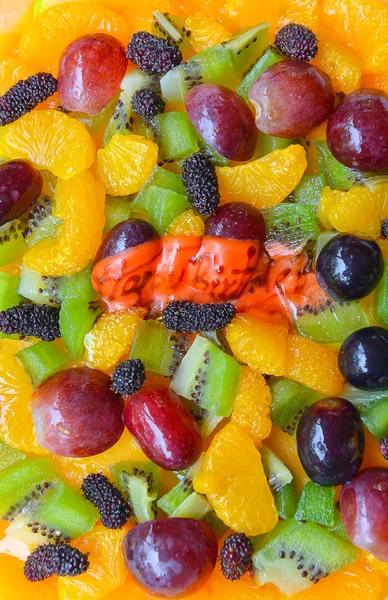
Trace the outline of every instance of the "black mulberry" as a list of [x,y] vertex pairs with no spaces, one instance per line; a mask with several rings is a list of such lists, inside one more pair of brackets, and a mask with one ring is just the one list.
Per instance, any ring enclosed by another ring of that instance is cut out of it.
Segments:
[[234,306],[230,303],[212,304],[197,304],[193,302],[183,301],[173,301],[164,309],[162,320],[168,329],[180,332],[191,333],[206,331],[215,331],[223,328],[227,326],[235,316],[236,310]]
[[275,38],[275,44],[280,51],[288,57],[296,60],[309,62],[314,58],[318,50],[318,43],[316,35],[309,29],[302,25],[294,23],[289,23],[280,29]]
[[205,151],[203,150],[188,157],[182,164],[182,179],[190,202],[195,210],[200,214],[206,216],[213,214],[219,206],[220,200],[220,196],[218,182],[214,165],[208,157]]
[[83,481],[81,488],[86,498],[95,505],[100,515],[102,523],[105,527],[112,529],[121,529],[126,523],[133,512],[121,493],[102,473],[88,475]]
[[249,538],[243,533],[235,533],[230,535],[226,538],[220,553],[221,570],[224,577],[232,581],[237,581],[247,572],[252,571],[253,567],[252,559],[253,553],[253,546]]
[[41,305],[28,302],[23,304],[14,306],[4,311],[0,312],[0,331],[6,335],[17,334],[21,336],[33,336],[41,339],[45,341],[51,341],[61,337],[59,326],[59,309],[55,307],[46,305]]
[[114,392],[123,395],[131,395],[137,392],[142,386],[145,380],[145,369],[141,360],[137,359],[130,359],[118,364],[112,375],[112,383],[111,387]]
[[27,558],[24,568],[24,574],[27,579],[32,582],[38,582],[55,575],[58,576],[77,576],[87,571],[89,566],[88,555],[81,552],[77,549],[64,542],[56,544],[49,544],[38,546]]
[[158,114],[164,113],[165,103],[161,97],[151,90],[143,88],[144,89],[137,90],[133,96],[132,101],[132,106],[134,113],[145,120],[149,121]]
[[382,222],[381,230],[381,234],[383,238],[388,239],[388,219],[387,219]]
[[11,123],[32,110],[39,104],[47,99],[56,92],[58,83],[56,78],[49,73],[42,72],[15,83],[0,99],[0,125],[3,126]]
[[380,443],[380,452],[384,459],[388,461],[388,438],[384,438]]
[[136,64],[142,70],[152,74],[157,74],[161,75],[166,73],[174,67],[178,65],[182,62],[182,55],[179,49],[167,40],[151,34],[145,31],[139,31],[133,35],[131,41],[128,45],[126,56],[130,60]]

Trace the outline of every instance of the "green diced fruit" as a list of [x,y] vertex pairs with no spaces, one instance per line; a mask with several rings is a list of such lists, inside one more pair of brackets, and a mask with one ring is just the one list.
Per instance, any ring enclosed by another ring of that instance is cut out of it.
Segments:
[[280,491],[274,494],[275,505],[278,512],[280,518],[284,520],[288,520],[293,518],[295,514],[297,505],[297,495],[295,487],[294,480],[284,486]]
[[327,185],[326,180],[323,174],[316,175],[307,175],[303,176],[300,182],[294,190],[293,195],[294,202],[312,211],[317,218],[318,214],[318,207],[321,200],[321,190]]
[[17,449],[12,447],[7,444],[0,438],[0,471],[1,471],[14,463],[22,460],[26,458],[24,454]]
[[332,239],[338,235],[338,232],[330,231],[323,231],[318,237],[316,242],[315,253],[315,262],[316,262],[320,253],[326,244]]
[[185,18],[165,13],[163,14],[159,11],[155,10],[153,14],[153,19],[151,33],[168,40],[172,44],[178,46],[181,51],[184,58],[188,54],[192,54],[193,51],[191,43],[185,27]]
[[152,186],[148,190],[146,208],[149,222],[154,226],[160,235],[164,235],[167,231],[169,226],[173,220],[183,212],[190,206],[186,195],[178,194],[176,192]]
[[204,452],[195,464],[193,465],[183,473],[176,473],[180,480],[170,491],[159,499],[157,503],[158,508],[164,512],[170,517],[194,491],[193,484],[194,477],[201,469],[204,459]]
[[210,435],[218,426],[223,420],[223,417],[216,416],[209,414],[204,411],[199,411],[203,414],[198,414],[198,418],[194,413],[194,415],[197,421],[197,424],[203,440],[206,440]]
[[222,167],[223,166],[227,166],[230,164],[230,160],[224,157],[213,149],[211,146],[204,141],[202,137],[198,135],[198,142],[200,149],[204,149],[207,155],[214,165]]
[[370,392],[357,389],[347,385],[343,391],[343,397],[351,402],[359,411],[363,422],[366,428],[380,441],[388,436],[388,391],[380,391]]
[[104,233],[106,233],[118,224],[124,221],[129,219],[132,215],[131,204],[128,197],[119,198],[107,196],[105,204],[105,222]]
[[281,138],[264,134],[263,132],[259,132],[258,143],[259,152],[259,156],[262,157],[276,150],[284,149],[291,145],[298,144],[299,140],[297,139]]
[[266,444],[263,444],[261,451],[261,455],[264,471],[270,487],[273,492],[280,492],[286,485],[290,484],[293,479],[293,477],[290,471],[286,466]]
[[328,527],[328,529],[331,533],[340,537],[348,541],[349,539],[347,535],[344,527],[340,510],[339,506],[335,506],[334,517],[334,525],[330,527]]
[[14,220],[0,227],[0,268],[21,259],[27,249],[23,235],[22,228],[19,220]]
[[1,272],[0,273],[0,311],[6,310],[20,303],[23,299],[17,292],[18,287],[19,283],[19,277]]
[[330,527],[334,527],[334,502],[335,492],[334,488],[320,486],[312,482],[308,482],[303,489],[301,497],[299,501],[295,515],[295,519],[299,521],[308,521]]
[[59,303],[58,294],[58,278],[43,276],[24,265],[23,265],[19,281],[17,292],[24,298],[40,304],[46,304],[54,306]]
[[[379,285],[377,293],[375,297],[375,301],[374,310],[376,317],[382,321],[386,325],[388,325],[388,259],[385,260],[384,273],[382,279]],[[1,291],[0,293],[0,300],[1,298]],[[1,287],[1,281],[0,284]]]
[[248,100],[248,94],[252,85],[256,80],[266,69],[280,61],[285,59],[285,57],[273,47],[269,47],[256,62],[256,63],[251,66],[245,74],[241,82],[238,86],[236,91],[246,100]]
[[335,159],[329,149],[326,141],[316,140],[314,142],[317,153],[318,166],[320,171],[326,179],[328,185],[333,189],[345,191],[349,190],[356,181],[356,172],[343,165]]
[[188,347],[188,337],[184,334],[169,331],[165,325],[158,321],[152,320],[144,320],[138,326],[132,347],[130,357],[132,359],[140,359],[143,363],[146,370],[168,377],[172,377],[178,368]]
[[187,518],[202,519],[208,512],[213,511],[211,507],[205,496],[193,491],[177,508],[172,514],[171,517]]
[[295,431],[305,407],[309,406],[323,397],[322,395],[298,383],[285,378],[279,378],[270,384],[272,398],[271,411],[271,419],[274,424],[284,431],[292,435]]
[[150,187],[156,187],[173,191],[179,194],[185,195],[185,189],[182,181],[179,175],[178,175],[156,165],[149,178],[135,198],[132,203],[132,209],[141,213],[147,212],[146,208],[148,200],[148,195]]
[[160,159],[163,161],[175,160],[184,158],[198,151],[198,142],[196,132],[186,112],[170,112],[168,113],[156,115],[153,122],[156,140],[160,149]]
[[110,467],[113,482],[121,491],[133,510],[134,518],[137,523],[142,523],[154,519],[156,514],[156,503],[159,493],[161,469],[151,462],[143,462],[123,461]]
[[241,367],[235,359],[225,353],[208,340],[201,336],[197,336],[194,342],[185,356],[172,381],[171,388],[179,395],[183,396],[215,416],[228,417],[232,413],[241,371]]
[[359,552],[352,544],[330,533],[322,527],[313,523],[299,523],[293,520],[281,522],[269,533],[254,541],[255,550],[253,561],[256,578],[260,584],[273,583],[288,595],[296,594],[311,586],[325,576],[342,568],[357,559]]
[[20,350],[16,355],[23,365],[31,378],[34,388],[36,388],[47,379],[64,368],[70,362],[70,357],[66,351],[52,342],[41,341],[29,347]]
[[286,203],[264,210],[263,214],[266,226],[266,238],[265,247],[270,256],[285,256],[299,253],[303,249],[305,245],[317,238],[320,232],[319,226],[316,218],[312,211],[300,205],[294,204]]

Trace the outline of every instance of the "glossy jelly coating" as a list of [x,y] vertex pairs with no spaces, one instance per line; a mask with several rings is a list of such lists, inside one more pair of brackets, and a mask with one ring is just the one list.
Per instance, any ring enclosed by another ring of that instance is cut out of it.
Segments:
[[118,90],[127,68],[127,61],[124,47],[118,39],[103,33],[95,33],[80,37],[74,41],[67,47],[62,56],[59,64],[58,89],[62,106],[67,110],[94,115],[98,114],[111,101]]
[[388,330],[384,328],[376,326],[372,326],[358,330],[346,338],[342,345],[338,358],[339,368],[342,374],[349,383],[358,389],[372,391],[388,389]]
[[216,563],[218,551],[218,540],[210,526],[199,520],[184,518],[170,518],[166,519],[149,521],[136,526],[126,536],[123,543],[124,557],[128,569],[142,587],[152,594],[169,597],[175,597],[181,594],[187,595],[194,592],[203,585],[213,569]]
[[43,182],[40,174],[29,162],[22,160],[16,160],[5,163],[0,166],[0,226],[12,220],[21,216],[35,203],[42,191]]
[[365,171],[376,171],[388,168],[388,95],[382,91],[378,90],[361,89],[350,93],[333,112],[329,119],[327,129],[327,142],[330,150],[337,160],[348,167],[355,168]]
[[251,159],[256,149],[257,133],[253,114],[244,99],[235,92],[223,86],[214,84],[202,84],[195,87],[188,92],[186,99],[186,109],[193,124],[197,131],[208,144],[224,157],[236,161],[245,161]]
[[376,242],[348,234],[342,234],[331,239],[324,247],[318,257],[316,268],[318,284],[334,298],[354,300],[362,298],[370,294],[377,286],[383,274],[384,266],[384,259],[380,248]]
[[388,468],[374,467],[361,470],[348,484],[344,485],[341,492],[340,505],[342,519],[347,535],[355,545],[368,551],[382,561],[388,562]]
[[155,228],[149,223],[141,219],[132,218],[118,224],[107,233],[100,246],[95,259],[95,263],[100,260],[120,253],[130,248],[158,238],[159,236]]
[[335,98],[331,81],[329,76],[319,69],[309,64],[292,60],[284,60],[269,67],[256,79],[249,91],[249,99],[256,109],[256,127],[267,135],[286,138],[303,137],[328,118],[333,108]]
[[341,398],[327,398],[317,402],[306,408],[299,422],[296,435],[298,455],[307,474],[316,484],[325,486],[340,485],[345,483],[353,477],[361,467],[364,449],[364,430],[358,410],[348,401]]
[[229,239],[250,240],[256,240],[263,244],[265,239],[265,222],[262,213],[255,207],[246,203],[238,202],[234,202],[225,204],[218,208],[214,215],[210,216],[205,225],[205,235],[225,238]]
[[83,367],[61,371],[43,383],[35,392],[31,400],[31,407],[37,440],[45,448],[55,454],[63,456],[80,457],[92,456],[106,451],[118,441],[124,429],[124,425],[122,417],[124,405],[122,397],[112,391],[110,377],[102,372]]

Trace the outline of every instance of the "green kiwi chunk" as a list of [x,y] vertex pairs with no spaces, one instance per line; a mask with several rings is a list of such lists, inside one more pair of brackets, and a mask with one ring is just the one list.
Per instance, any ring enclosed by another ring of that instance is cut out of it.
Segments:
[[182,159],[198,151],[198,142],[195,129],[186,112],[170,112],[156,115],[153,120],[153,126],[156,140],[160,149],[160,160],[163,161],[177,160]]
[[68,364],[71,359],[67,352],[56,344],[52,342],[41,341],[19,351],[16,356],[22,363],[30,377],[35,389],[46,380],[64,368]]
[[266,238],[265,247],[270,256],[286,256],[292,254],[299,253],[308,243],[317,238],[320,232],[319,226],[316,218],[313,212],[309,209],[300,205],[288,203],[285,203],[269,208],[263,211],[266,227]]
[[319,255],[322,250],[330,240],[331,240],[338,235],[338,232],[330,231],[323,231],[318,237],[316,242],[315,251],[315,263],[317,260]]
[[188,53],[192,54],[193,50],[190,40],[190,33],[186,30],[184,18],[165,12],[164,14],[157,10],[153,11],[153,19],[151,31],[153,34],[168,40],[174,45],[179,47],[184,57]]
[[189,518],[202,520],[210,525],[218,537],[222,537],[226,532],[228,528],[217,516],[205,496],[193,491],[177,508],[171,515],[171,517],[178,518]]
[[297,426],[300,418],[306,406],[309,406],[323,397],[322,395],[298,383],[285,378],[280,378],[270,382],[271,393],[272,397],[271,412],[271,419],[274,424],[287,433],[291,435],[295,432]]
[[258,59],[254,64],[249,67],[246,73],[245,73],[241,82],[238,86],[236,91],[246,100],[248,100],[248,94],[251,87],[257,78],[269,67],[285,59],[285,57],[273,47],[269,47]]
[[21,259],[27,249],[24,238],[22,225],[18,219],[16,219],[0,227],[0,268]]
[[318,165],[320,171],[326,179],[328,185],[333,189],[348,191],[357,180],[357,172],[349,168],[337,161],[329,149],[326,140],[315,140],[314,144],[316,148]]
[[161,469],[151,462],[144,462],[124,461],[111,466],[110,469],[113,481],[122,492],[133,509],[134,516],[136,523],[142,523],[154,519],[156,515],[156,503],[159,493]]
[[328,531],[329,531],[333,534],[338,536],[345,540],[349,541],[346,531],[343,524],[339,503],[335,506],[334,513],[334,525],[332,526],[327,527]]
[[290,595],[298,593],[311,586],[325,576],[342,568],[357,559],[359,552],[351,543],[332,534],[320,526],[310,522],[300,523],[294,520],[280,522],[270,533],[253,540],[255,549],[253,560],[256,578],[260,584],[273,583],[279,587],[285,594]]
[[186,195],[179,194],[171,190],[161,188],[154,186],[150,186],[148,190],[146,208],[149,222],[153,225],[160,235],[166,234],[169,227],[173,220],[190,207],[188,200]]
[[265,156],[274,151],[284,149],[291,145],[300,143],[298,139],[282,138],[271,136],[259,131],[258,140],[259,156],[261,157]]
[[23,299],[17,292],[18,287],[19,283],[19,277],[13,275],[0,272],[0,311],[3,311],[16,305],[23,301]]
[[205,455],[203,452],[199,459],[190,467],[183,472],[175,473],[179,480],[179,482],[167,493],[160,498],[157,503],[158,508],[165,512],[168,516],[172,516],[190,495],[194,492],[193,483],[194,477],[200,470],[203,464]]
[[28,300],[30,300],[39,304],[46,304],[54,306],[59,305],[58,290],[58,278],[49,276],[44,276],[23,264],[21,272],[17,291],[19,295]]
[[25,454],[19,450],[11,446],[6,443],[0,438],[0,471],[1,471],[14,463],[22,460],[26,458]]
[[312,211],[317,218],[318,215],[318,209],[321,199],[321,192],[326,185],[327,185],[325,176],[321,173],[316,175],[304,175],[299,183],[296,187],[292,195],[294,202]]
[[330,527],[334,527],[334,512],[335,504],[334,502],[335,492],[334,488],[320,486],[312,482],[308,482],[304,487],[300,498],[294,518],[299,521],[307,521]]
[[296,511],[297,505],[297,494],[294,480],[284,486],[280,491],[275,493],[274,496],[275,503],[278,514],[281,519],[286,520],[293,519]]
[[359,410],[361,418],[366,428],[380,441],[388,436],[388,390],[370,392],[357,389],[349,385],[345,385],[342,396],[349,401]]
[[129,197],[117,197],[107,196],[105,204],[105,222],[104,233],[106,233],[118,224],[129,219],[132,215],[132,211],[131,204]]
[[215,416],[228,417],[232,413],[241,371],[241,367],[237,361],[204,337],[198,335],[185,356],[172,381],[171,388],[179,395],[183,396]]
[[48,237],[55,237],[58,233],[58,229],[63,223],[63,219],[58,219],[52,216],[52,201],[49,195],[44,195],[39,198],[37,202],[21,220],[24,232],[24,236],[28,247],[31,248],[40,241]]
[[142,321],[137,329],[131,350],[130,358],[135,359],[140,359],[143,363],[146,370],[171,378],[177,370],[188,347],[188,337],[184,334],[176,332],[172,332],[162,323],[151,319]]
[[294,479],[290,471],[286,466],[266,444],[263,444],[261,450],[260,450],[263,467],[270,487],[273,492],[279,492]]
[[[376,317],[386,325],[388,325],[388,259],[385,259],[384,272],[375,297],[374,312]],[[0,288],[0,300],[1,298],[1,287]]]
[[185,195],[185,189],[180,176],[159,166],[155,166],[149,178],[140,191],[136,196],[131,205],[134,212],[138,213],[141,215],[147,215],[148,194],[151,187],[155,187],[173,191],[178,194]]

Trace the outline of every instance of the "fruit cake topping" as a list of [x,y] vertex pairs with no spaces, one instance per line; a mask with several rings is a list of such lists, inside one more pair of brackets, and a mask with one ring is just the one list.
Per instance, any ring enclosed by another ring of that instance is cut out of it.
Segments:
[[151,121],[156,115],[164,112],[165,104],[162,98],[153,91],[149,89],[143,88],[135,92],[132,98],[132,108],[135,114],[147,121]]
[[128,47],[126,55],[128,59],[138,65],[141,70],[146,71],[152,74],[164,74],[182,62],[182,56],[181,51],[167,40],[156,36],[144,31],[139,31],[133,35]]
[[131,516],[132,512],[131,508],[124,498],[120,491],[110,482],[108,478],[101,473],[91,473],[83,481],[81,488],[86,498],[96,506],[100,514],[102,524],[106,527],[112,529],[119,529],[123,527]]
[[28,302],[21,305],[14,306],[4,311],[0,312],[0,331],[8,335],[17,334],[21,336],[31,336],[39,338],[45,341],[52,341],[61,337],[59,327],[59,311],[56,307],[45,305],[40,305]]
[[227,537],[222,547],[220,555],[221,567],[224,577],[232,581],[237,581],[246,573],[252,571],[253,567],[252,559],[253,553],[253,545],[249,538],[243,533],[234,533]]
[[308,28],[303,25],[294,23],[289,23],[280,29],[275,38],[275,44],[280,51],[290,58],[300,61],[311,61],[317,53],[318,49],[318,41],[316,35]]
[[114,392],[123,395],[132,395],[138,391],[139,391],[145,381],[145,370],[144,365],[140,359],[129,359],[118,364],[112,375],[112,388]]
[[24,568],[25,577],[32,582],[37,582],[53,576],[77,576],[86,572],[89,566],[88,555],[81,552],[77,549],[64,542],[61,542],[55,545],[51,544],[39,545],[27,558]]
[[41,72],[18,82],[9,89],[0,99],[0,125],[3,126],[11,123],[15,121],[23,115],[33,110],[37,105],[46,100],[56,92],[58,83],[56,78],[49,73]]
[[192,333],[204,331],[213,331],[226,327],[235,316],[236,310],[234,306],[230,303],[212,304],[214,303],[204,304],[198,304],[191,302],[176,301],[171,303],[164,309],[163,316],[163,322],[170,330],[188,333]]
[[204,150],[203,150],[188,157],[182,164],[182,179],[190,202],[195,210],[200,214],[206,216],[213,214],[219,206],[220,197],[215,168],[211,161]]

